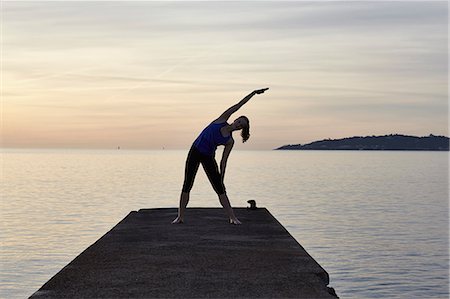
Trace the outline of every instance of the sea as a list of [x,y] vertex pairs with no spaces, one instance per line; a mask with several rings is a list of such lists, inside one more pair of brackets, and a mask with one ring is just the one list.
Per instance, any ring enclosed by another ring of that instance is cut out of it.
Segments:
[[[266,207],[329,274],[330,284],[341,298],[449,298],[449,152],[384,151],[234,151],[230,154],[225,180],[232,207],[247,207],[247,200],[255,200],[258,207]],[[1,149],[1,161],[0,298],[27,298],[85,249],[107,232],[131,211],[146,208],[177,207],[183,179],[187,150],[86,150],[64,149]],[[200,167],[191,195],[189,207],[221,207],[217,197]]]

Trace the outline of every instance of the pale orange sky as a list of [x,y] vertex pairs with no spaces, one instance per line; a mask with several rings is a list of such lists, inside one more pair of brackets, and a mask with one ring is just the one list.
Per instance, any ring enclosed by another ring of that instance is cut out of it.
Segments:
[[2,147],[46,147],[103,148],[187,149],[198,134],[207,124],[254,89],[271,87],[266,94],[255,97],[234,116],[247,115],[251,122],[251,139],[245,144],[236,143],[237,149],[271,149],[285,144],[305,143],[320,139],[397,133],[416,135],[448,135],[448,115],[447,2],[261,2],[257,1],[227,2],[41,2],[20,2],[4,1],[2,5]]

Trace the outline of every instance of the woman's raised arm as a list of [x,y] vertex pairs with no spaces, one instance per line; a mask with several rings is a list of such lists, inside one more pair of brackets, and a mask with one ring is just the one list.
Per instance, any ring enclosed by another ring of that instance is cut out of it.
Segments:
[[265,88],[263,89],[255,90],[242,99],[241,101],[227,109],[226,111],[222,113],[216,121],[219,121],[224,122],[228,120],[230,116],[238,110],[246,103],[256,94],[260,94],[265,92],[269,88]]

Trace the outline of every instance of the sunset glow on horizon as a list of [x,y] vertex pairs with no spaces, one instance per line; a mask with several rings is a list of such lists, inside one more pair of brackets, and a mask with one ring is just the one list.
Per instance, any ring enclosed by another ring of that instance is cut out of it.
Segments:
[[235,132],[236,149],[270,149],[286,144],[305,143],[320,139],[396,133],[423,136],[431,134],[448,136],[448,5],[446,1],[422,2],[272,2],[247,1],[235,2],[109,2],[26,2],[4,1],[2,5],[3,60],[2,65],[2,147],[112,148],[137,149],[187,149],[203,128],[229,107],[255,89],[269,87],[269,92],[256,96],[231,118],[247,114],[251,123],[249,143],[243,144]]

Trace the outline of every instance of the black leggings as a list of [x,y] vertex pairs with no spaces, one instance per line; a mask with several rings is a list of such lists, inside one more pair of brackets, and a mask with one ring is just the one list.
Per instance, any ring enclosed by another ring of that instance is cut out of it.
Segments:
[[185,176],[182,191],[189,193],[192,188],[196,174],[201,163],[206,173],[208,178],[212,185],[215,191],[219,195],[226,193],[224,184],[223,184],[215,158],[212,156],[201,154],[195,146],[192,146],[190,150],[186,161]]

